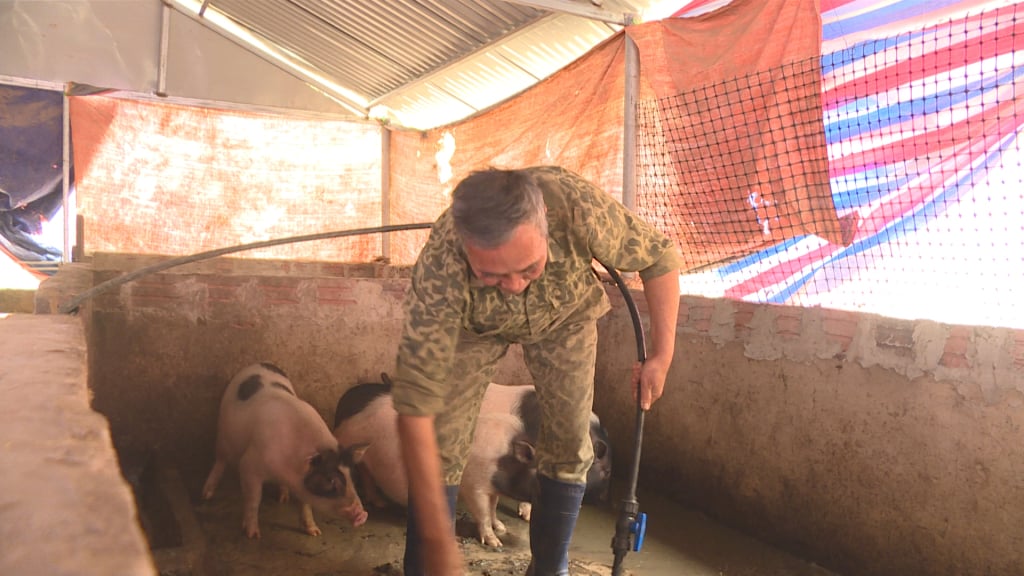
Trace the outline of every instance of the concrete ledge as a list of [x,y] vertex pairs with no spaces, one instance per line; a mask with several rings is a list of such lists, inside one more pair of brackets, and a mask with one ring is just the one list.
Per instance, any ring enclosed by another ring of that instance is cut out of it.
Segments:
[[35,289],[0,289],[0,313],[32,313],[34,308]]
[[75,296],[93,287],[93,269],[91,263],[74,262],[62,265],[57,274],[48,278],[41,283],[35,293],[35,313],[40,314],[56,314],[61,304],[70,300]]
[[0,315],[0,452],[0,542],[0,574],[33,574],[89,576],[157,574],[137,517],[131,489],[122,477],[106,420],[90,408],[87,374],[85,336],[80,319],[68,316]]

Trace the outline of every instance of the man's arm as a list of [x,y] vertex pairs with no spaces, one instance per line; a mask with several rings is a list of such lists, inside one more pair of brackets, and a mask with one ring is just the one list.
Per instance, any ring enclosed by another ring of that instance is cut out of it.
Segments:
[[621,271],[638,271],[643,283],[651,321],[653,345],[644,364],[634,365],[633,384],[634,399],[639,394],[642,409],[647,410],[662,395],[668,371],[673,358],[679,302],[679,272],[682,261],[673,241],[591,183],[572,173],[563,173],[562,178],[572,184],[568,186],[578,215],[576,225],[581,227],[594,257],[604,265],[613,267]]
[[647,410],[662,396],[668,371],[671,365],[674,353],[679,303],[679,270],[675,270],[643,281],[645,298],[647,302],[651,324],[652,345],[644,364],[636,367],[633,383],[634,397],[636,397],[638,382],[642,409]]
[[419,528],[425,571],[432,576],[460,576],[465,573],[462,556],[454,536],[454,528],[451,524],[447,499],[443,489],[440,459],[435,434],[433,416],[412,416],[399,414],[398,428],[408,480],[410,506],[414,506],[417,524]]

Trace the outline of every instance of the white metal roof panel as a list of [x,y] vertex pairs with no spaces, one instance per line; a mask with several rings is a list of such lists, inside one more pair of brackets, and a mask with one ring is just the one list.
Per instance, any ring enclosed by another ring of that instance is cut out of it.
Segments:
[[335,93],[368,115],[374,107],[385,107],[394,123],[413,128],[429,128],[455,121],[516,94],[575,60],[618,30],[620,26],[578,16],[573,13],[639,14],[657,1],[585,0],[303,0],[167,0],[186,12],[215,11],[284,55],[304,79],[324,78],[320,87],[330,93],[333,85],[345,91]]

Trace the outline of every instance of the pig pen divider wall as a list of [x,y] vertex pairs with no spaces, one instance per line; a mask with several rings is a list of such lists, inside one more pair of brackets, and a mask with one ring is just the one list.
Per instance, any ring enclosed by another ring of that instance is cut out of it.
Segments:
[[226,247],[170,259],[156,264],[138,269],[101,283],[73,297],[67,302],[60,305],[58,309],[60,313],[73,314],[77,312],[80,305],[87,300],[109,290],[137,279],[175,267],[242,251],[295,243],[344,237],[430,228],[434,223],[412,223],[326,232],[275,239]]
[[[238,252],[287,244],[335,238],[432,228],[433,223],[412,223],[326,232],[268,240],[226,247],[170,259],[126,273],[96,285],[61,304],[58,309],[61,314],[76,314],[82,303],[98,295],[129,282],[179,266]],[[646,529],[646,514],[638,512],[639,507],[636,497],[645,413],[641,406],[641,398],[638,392],[633,456],[628,490],[624,498],[611,545],[614,554],[613,575],[618,576],[622,574],[624,558],[629,550],[641,551]],[[622,276],[612,267],[605,265],[602,261],[602,265],[616,284],[624,298],[632,320],[636,342],[638,362],[643,363],[646,359],[646,347],[643,327],[636,305]]]

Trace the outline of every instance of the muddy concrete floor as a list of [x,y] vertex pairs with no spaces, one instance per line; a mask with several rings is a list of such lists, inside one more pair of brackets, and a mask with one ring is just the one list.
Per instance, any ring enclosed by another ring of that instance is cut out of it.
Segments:
[[[261,540],[248,540],[241,531],[241,497],[236,475],[227,474],[212,501],[197,500],[202,477],[182,475],[189,502],[205,541],[205,574],[222,576],[293,575],[330,576],[399,576],[404,542],[405,520],[402,508],[371,509],[367,524],[355,529],[345,521],[315,514],[323,535],[312,537],[301,531],[296,504],[277,502],[275,487],[267,486],[260,511]],[[648,513],[647,535],[642,551],[628,553],[623,564],[625,574],[631,576],[836,576],[832,572],[745,537],[655,494],[640,491],[637,496],[641,511]],[[508,528],[501,549],[488,548],[479,543],[471,516],[460,506],[456,529],[471,574],[485,576],[523,575],[529,562],[528,524],[515,515],[515,501],[502,501],[498,514]],[[614,556],[610,545],[617,516],[613,507],[583,506],[570,552],[572,576],[610,576]],[[622,496],[613,492],[613,502],[620,502]],[[178,576],[177,572],[162,572],[167,576]]]

